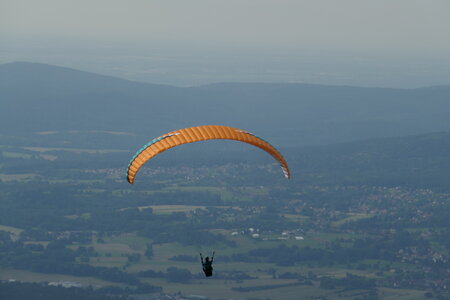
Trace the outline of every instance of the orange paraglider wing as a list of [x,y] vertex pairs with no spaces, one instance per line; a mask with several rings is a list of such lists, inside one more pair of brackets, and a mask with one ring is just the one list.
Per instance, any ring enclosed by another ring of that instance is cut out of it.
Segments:
[[277,160],[281,165],[285,178],[290,179],[290,171],[286,161],[279,151],[267,142],[247,131],[232,127],[215,125],[200,126],[182,129],[168,133],[153,140],[140,149],[131,160],[128,166],[127,173],[127,179],[130,184],[133,184],[136,175],[140,168],[148,161],[160,153],[171,148],[184,144],[214,139],[226,139],[244,142],[260,148],[267,152]]

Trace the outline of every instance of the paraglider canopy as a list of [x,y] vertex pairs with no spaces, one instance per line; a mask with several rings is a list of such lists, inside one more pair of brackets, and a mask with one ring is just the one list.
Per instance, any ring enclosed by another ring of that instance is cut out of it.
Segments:
[[134,183],[135,177],[141,167],[148,161],[160,153],[174,147],[184,144],[215,139],[223,139],[234,140],[247,143],[257,147],[267,152],[279,162],[286,178],[290,179],[290,171],[287,162],[278,150],[266,141],[245,130],[240,129],[227,126],[213,125],[200,126],[182,129],[168,133],[152,140],[141,148],[133,157],[128,165],[127,174],[127,180],[130,184]]

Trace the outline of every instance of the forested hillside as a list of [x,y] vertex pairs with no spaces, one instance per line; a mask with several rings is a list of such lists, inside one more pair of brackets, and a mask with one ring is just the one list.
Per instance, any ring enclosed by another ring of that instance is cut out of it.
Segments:
[[377,137],[396,136],[450,130],[450,121],[448,117],[450,88],[442,87],[415,89],[392,89],[296,84],[231,83],[185,88],[140,83],[53,66],[27,63],[0,64],[0,132],[4,137],[22,145],[85,146],[96,147],[95,142],[99,141],[117,148],[128,142],[138,143],[172,130],[199,125],[214,124],[240,127],[259,134],[281,146],[298,146],[339,142]]

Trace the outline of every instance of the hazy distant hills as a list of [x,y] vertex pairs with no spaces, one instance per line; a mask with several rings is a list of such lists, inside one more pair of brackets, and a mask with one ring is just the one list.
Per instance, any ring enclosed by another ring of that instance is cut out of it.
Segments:
[[[21,62],[0,65],[0,133],[4,139],[27,135],[30,143],[57,144],[63,140],[68,145],[75,143],[93,146],[99,142],[117,146],[123,143],[125,136],[139,142],[174,129],[205,124],[222,124],[248,129],[280,146],[294,146],[332,143],[377,137],[397,136],[437,131],[450,131],[450,87],[436,87],[416,89],[392,89],[310,85],[304,84],[226,83],[184,88],[133,82],[116,78],[48,65]],[[47,131],[59,131],[45,136],[34,134]],[[131,135],[107,134],[103,132],[125,132]]]

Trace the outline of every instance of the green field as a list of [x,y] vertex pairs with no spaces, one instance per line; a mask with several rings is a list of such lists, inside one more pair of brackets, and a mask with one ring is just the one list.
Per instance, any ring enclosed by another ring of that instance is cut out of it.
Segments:
[[0,280],[13,280],[29,282],[42,282],[63,281],[67,281],[78,282],[86,286],[90,286],[97,287],[108,285],[121,285],[106,281],[92,277],[82,277],[66,275],[59,274],[55,274],[37,273],[28,271],[20,270],[8,269],[0,268]]
[[39,175],[31,173],[23,174],[1,174],[0,172],[0,181],[8,182],[13,181],[24,181],[28,180],[33,179]]
[[81,153],[100,154],[111,153],[126,152],[128,152],[124,150],[108,149],[91,149],[71,148],[66,148],[46,147],[23,147],[23,149],[36,152],[42,153],[46,152],[59,151],[64,151],[76,153]]
[[28,159],[32,158],[32,155],[30,154],[18,152],[7,151],[3,151],[2,154],[5,158],[15,158]]
[[0,225],[0,230],[3,231],[10,232],[10,233],[18,235],[19,234],[24,230],[19,228],[8,226]]
[[[341,289],[332,289],[328,290],[320,288],[316,282],[311,285],[297,285],[276,287],[285,284],[296,284],[296,280],[280,279],[272,279],[267,277],[250,280],[241,281],[231,280],[221,280],[205,278],[192,280],[188,283],[170,283],[163,279],[143,279],[143,281],[154,285],[163,286],[166,293],[181,293],[185,295],[201,295],[213,299],[281,299],[324,299],[322,298],[348,300],[357,298],[368,294],[368,291],[358,290],[345,291]],[[121,285],[90,277],[81,277],[55,274],[35,273],[27,271],[4,269],[0,269],[0,280],[15,280],[35,282],[67,281],[78,282],[86,286],[92,286],[96,287],[108,285]],[[396,299],[405,300],[415,300],[424,299],[424,291],[401,289],[393,289],[381,288],[379,292],[380,299],[392,300]],[[246,292],[233,290],[235,288],[263,287],[263,286],[272,288]]]

